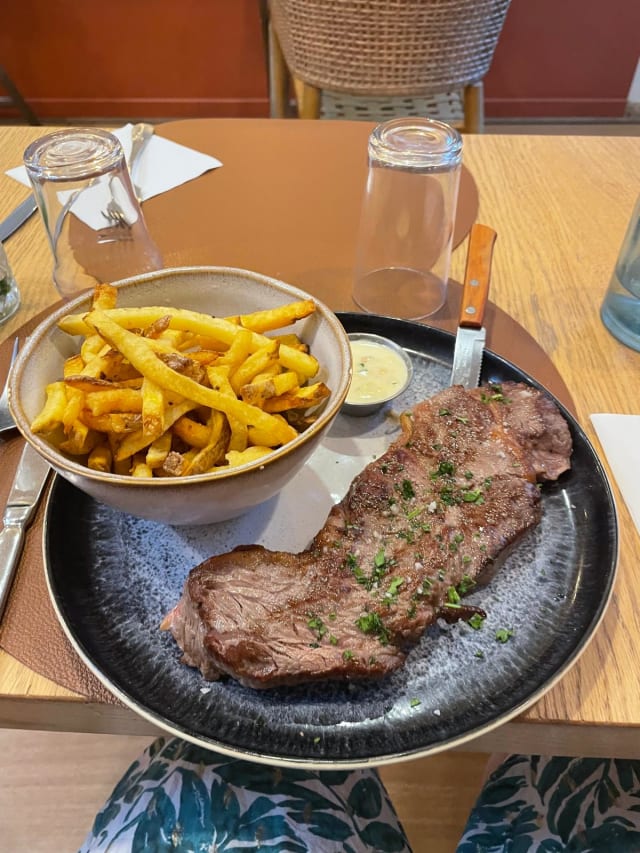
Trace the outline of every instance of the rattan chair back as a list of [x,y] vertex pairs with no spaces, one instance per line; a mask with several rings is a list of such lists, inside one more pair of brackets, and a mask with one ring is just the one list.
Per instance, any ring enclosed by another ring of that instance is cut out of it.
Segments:
[[289,70],[298,79],[318,88],[363,95],[396,96],[437,93],[459,88],[482,80],[490,65],[509,5],[510,0],[270,0],[270,16]]

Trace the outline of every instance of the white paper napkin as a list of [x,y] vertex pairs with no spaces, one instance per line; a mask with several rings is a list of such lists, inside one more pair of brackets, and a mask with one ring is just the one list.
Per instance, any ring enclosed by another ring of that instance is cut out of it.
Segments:
[[640,534],[640,415],[623,415],[599,413],[591,415],[591,419],[613,474],[638,531]]
[[[149,140],[135,165],[133,179],[141,191],[141,200],[144,201],[178,186],[203,174],[207,171],[222,166],[221,162],[216,158],[166,139],[156,133],[162,129],[161,125]],[[73,203],[73,212],[88,225],[95,229],[104,228],[105,221],[94,213],[102,207],[101,200],[89,198],[86,191]],[[127,159],[131,150],[131,137],[132,125],[128,124],[112,132],[122,143]],[[7,170],[6,174],[28,187],[31,187],[24,165]]]

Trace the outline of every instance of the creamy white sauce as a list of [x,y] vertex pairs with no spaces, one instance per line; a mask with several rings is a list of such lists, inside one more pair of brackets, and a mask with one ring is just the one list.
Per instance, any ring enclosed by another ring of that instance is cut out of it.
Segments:
[[393,350],[383,344],[367,340],[352,340],[350,344],[353,358],[353,375],[351,385],[346,399],[348,403],[369,403],[389,398],[400,390],[406,382],[408,371],[407,367],[402,358]]

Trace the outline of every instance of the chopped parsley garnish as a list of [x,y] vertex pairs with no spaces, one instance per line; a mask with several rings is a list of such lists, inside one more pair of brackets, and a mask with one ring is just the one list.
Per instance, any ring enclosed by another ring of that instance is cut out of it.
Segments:
[[410,701],[410,707],[416,707],[420,705],[422,701],[416,698],[412,698]]
[[455,587],[452,586],[447,589],[447,599],[448,603],[453,604],[458,604],[461,600],[458,592]]
[[389,641],[389,634],[378,614],[374,612],[367,612],[357,619],[355,624],[364,634],[373,634],[379,638],[381,645],[386,645]]
[[307,620],[307,626],[314,632],[315,632],[318,640],[321,640],[327,632],[327,629],[320,617],[313,615]]
[[464,502],[481,504],[485,502],[481,491],[476,489],[477,490],[466,490],[462,491],[461,496]]
[[474,475],[471,471],[465,471],[464,476],[467,480],[469,480],[473,479]]
[[481,629],[484,623],[485,619],[479,613],[475,613],[469,619],[467,623],[475,630]]
[[451,414],[450,410],[446,408],[442,408],[438,411],[439,416],[446,416]]
[[401,493],[403,498],[407,500],[412,499],[415,495],[415,491],[413,485],[409,479],[403,479],[401,487]]
[[354,655],[352,651],[348,649],[347,649],[343,651],[342,656],[344,661],[349,661],[354,659]]
[[455,472],[455,464],[451,461],[443,461],[439,463],[439,465],[436,474],[438,476],[453,475]]
[[392,580],[386,594],[392,597],[397,597],[399,590],[400,586],[404,583],[404,578],[400,577],[396,577],[392,579]]
[[506,643],[509,639],[509,638],[513,636],[513,631],[509,629],[502,628],[497,630],[495,636],[497,641],[501,643]]
[[483,651],[481,650],[476,650],[474,654],[476,655],[474,656],[480,659],[484,659],[485,656]]
[[456,415],[455,420],[462,423],[466,425],[467,424],[469,423],[469,418],[467,417],[461,416],[457,416]]
[[460,595],[464,595],[476,585],[475,581],[470,576],[465,574],[460,582],[457,587],[457,589]]

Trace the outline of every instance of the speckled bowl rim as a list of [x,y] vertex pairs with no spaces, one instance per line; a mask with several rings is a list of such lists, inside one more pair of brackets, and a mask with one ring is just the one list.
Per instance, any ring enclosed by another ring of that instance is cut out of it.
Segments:
[[332,388],[330,397],[316,420],[294,439],[266,456],[225,470],[181,477],[136,478],[132,476],[96,471],[61,454],[45,440],[31,431],[29,420],[20,402],[18,392],[27,363],[42,340],[56,325],[58,321],[69,314],[80,313],[84,304],[88,306],[93,294],[88,290],[63,305],[48,316],[30,333],[11,371],[9,382],[9,406],[18,429],[27,442],[55,468],[99,483],[115,485],[127,485],[133,488],[154,489],[185,487],[197,483],[202,484],[246,476],[257,470],[261,470],[288,455],[316,437],[341,409],[350,385],[352,373],[352,359],[347,333],[334,312],[320,300],[295,286],[275,278],[253,271],[240,268],[221,266],[189,266],[168,268],[112,282],[121,292],[141,284],[172,277],[206,274],[242,277],[279,291],[292,300],[313,300],[316,310],[329,325],[340,353],[343,369],[338,387]]

